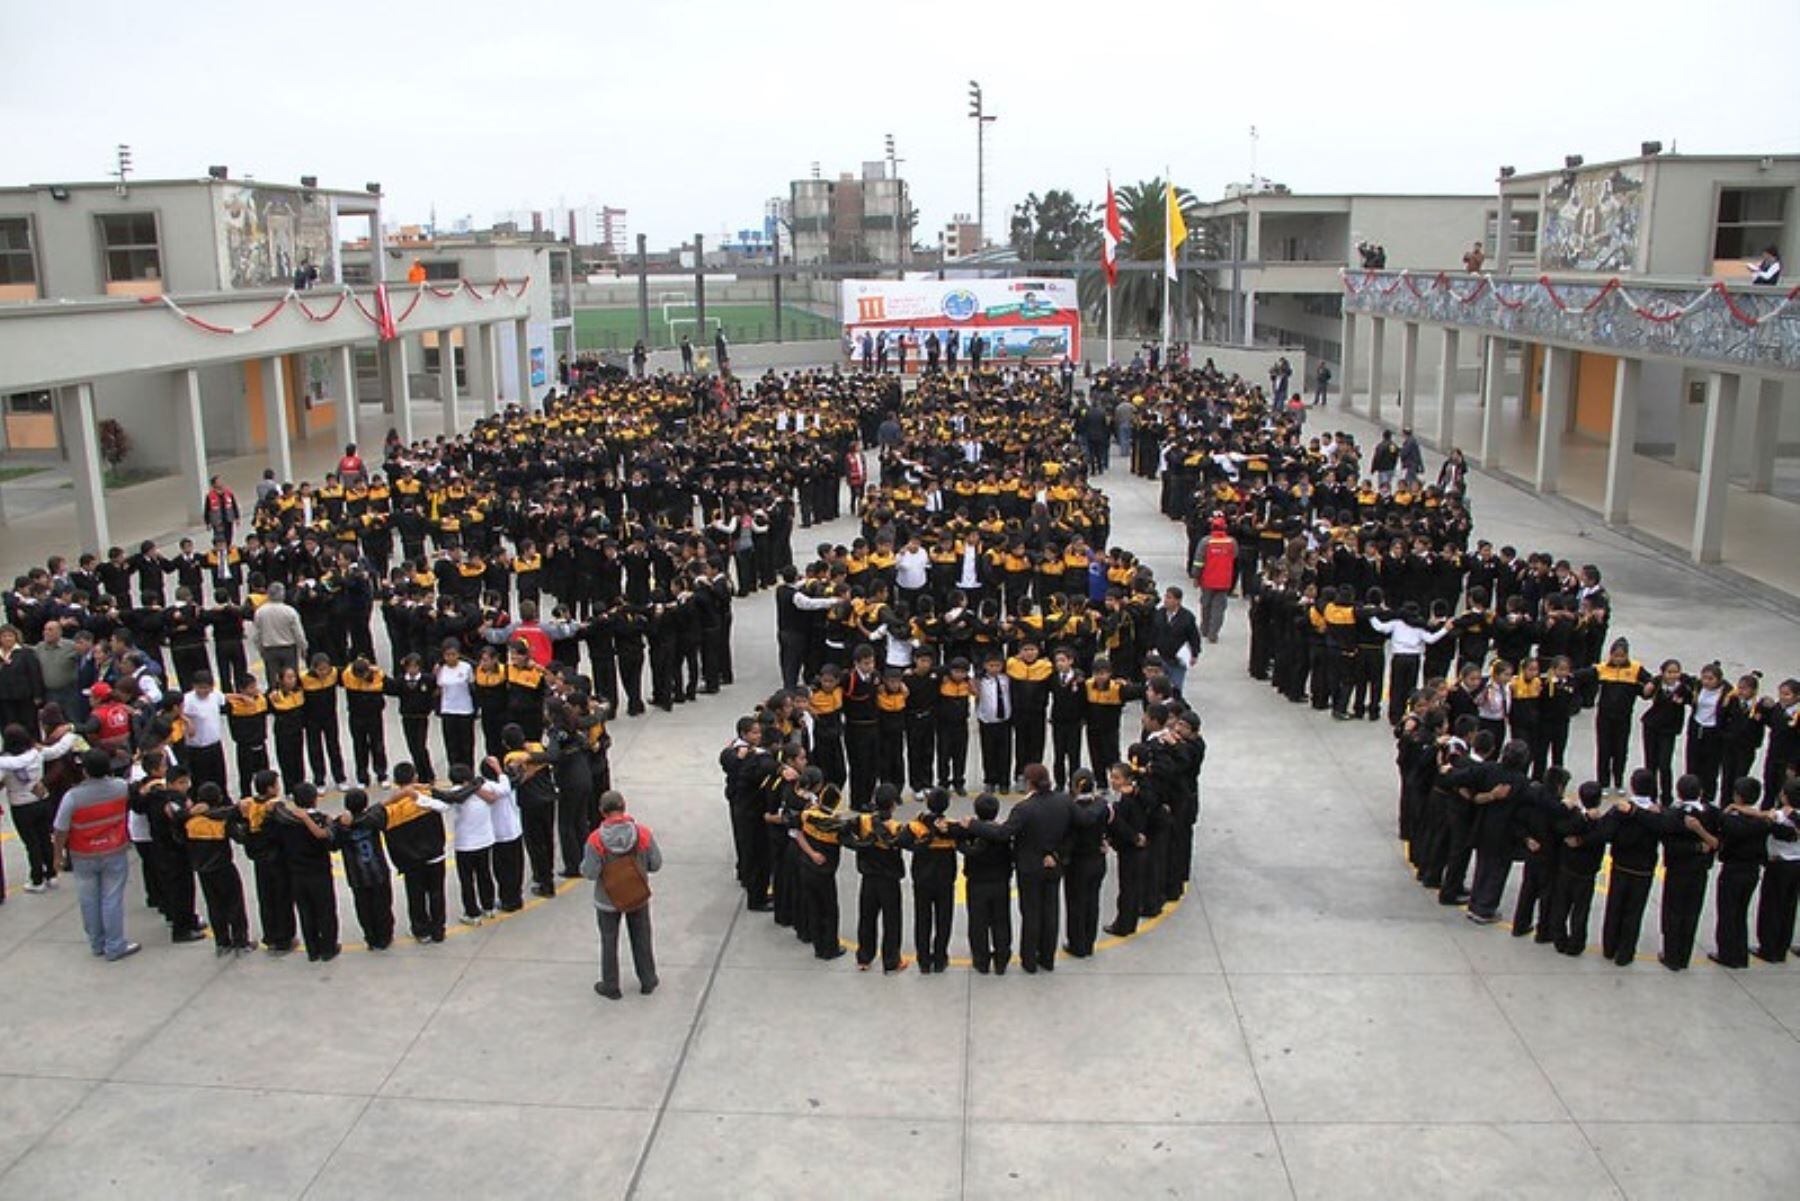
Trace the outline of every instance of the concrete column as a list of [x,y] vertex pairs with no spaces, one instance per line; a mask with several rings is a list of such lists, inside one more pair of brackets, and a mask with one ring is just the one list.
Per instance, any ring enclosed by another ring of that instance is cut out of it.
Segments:
[[1460,332],[1452,327],[1444,327],[1438,383],[1439,387],[1438,403],[1437,443],[1439,451],[1447,455],[1454,442],[1457,368],[1460,347]]
[[204,520],[204,505],[207,488],[203,414],[198,370],[189,368],[174,372],[172,378],[172,397],[178,456],[184,484],[184,496],[190,522],[198,523]]
[[285,483],[293,480],[290,431],[288,417],[285,374],[281,356],[264,357],[259,366],[265,415],[265,430],[269,467],[275,471],[278,482]]
[[334,433],[340,446],[358,441],[358,409],[354,349],[351,345],[345,344],[332,349],[330,362],[335,410]]
[[1607,456],[1606,489],[1602,516],[1608,525],[1621,526],[1628,525],[1638,420],[1638,405],[1642,368],[1642,360],[1620,357],[1616,364],[1611,433]]
[[447,436],[455,437],[460,431],[458,412],[458,396],[455,371],[456,356],[453,340],[454,329],[437,330],[438,350],[438,389],[442,409],[443,431]]
[[1257,292],[1253,289],[1245,292],[1244,303],[1243,343],[1246,347],[1255,345],[1255,324],[1257,301]]
[[1767,493],[1772,489],[1779,437],[1780,417],[1785,388],[1784,381],[1769,376],[1760,381],[1755,411],[1748,490],[1754,493]]
[[498,410],[497,342],[494,322],[464,327],[464,359],[468,390],[471,397],[478,405],[483,416],[494,416]]
[[1416,405],[1418,345],[1420,329],[1417,322],[1403,322],[1402,333],[1400,396],[1400,423],[1403,428],[1413,428]]
[[1351,406],[1355,363],[1358,315],[1354,312],[1345,308],[1341,321],[1341,359],[1337,375],[1339,394],[1339,407],[1347,409]]
[[1572,381],[1573,353],[1565,349],[1556,347],[1545,347],[1535,486],[1540,493],[1553,493],[1559,490],[1562,445],[1569,411],[1569,394]]
[[[694,338],[697,345],[704,345],[708,340],[706,326],[706,308],[704,262],[704,236],[697,233],[695,237],[694,252],[696,319],[696,332]],[[715,370],[723,370],[719,365],[715,363]]]
[[1377,316],[1370,319],[1371,332],[1369,362],[1369,396],[1368,415],[1370,421],[1379,423],[1382,406],[1382,393],[1385,364],[1385,318]]
[[410,383],[407,341],[405,337],[399,337],[382,344],[381,355],[385,363],[390,384],[390,410],[393,426],[403,443],[410,444],[414,439],[414,427],[410,401]]
[[83,547],[103,556],[111,542],[103,485],[103,464],[100,456],[91,383],[82,383],[56,390],[56,406],[63,444],[70,464],[78,527]]
[[1692,558],[1698,563],[1716,563],[1722,559],[1732,458],[1732,449],[1740,380],[1736,374],[1714,373],[1709,378],[1692,549]]
[[1495,244],[1490,250],[1490,270],[1497,274],[1505,274],[1510,267],[1511,249],[1510,226],[1512,218],[1512,197],[1503,192],[1498,199]]
[[521,403],[527,411],[536,411],[542,407],[535,395],[531,379],[530,344],[528,323],[523,317],[514,321],[519,392]]
[[1480,445],[1477,458],[1483,468],[1490,470],[1499,467],[1501,456],[1499,418],[1504,403],[1505,339],[1491,335],[1484,338],[1481,384],[1481,412]]

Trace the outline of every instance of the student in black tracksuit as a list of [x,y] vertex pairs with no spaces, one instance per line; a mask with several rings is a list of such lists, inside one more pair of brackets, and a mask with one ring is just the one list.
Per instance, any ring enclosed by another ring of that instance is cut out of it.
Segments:
[[429,746],[432,719],[436,712],[438,701],[438,691],[434,676],[425,670],[421,655],[410,653],[401,658],[399,675],[383,679],[384,693],[397,698],[402,730],[418,781],[428,785],[436,781]]
[[503,762],[515,790],[519,806],[525,846],[531,870],[533,894],[545,897],[554,896],[554,847],[558,793],[558,783],[555,770],[557,751],[555,747],[528,741],[519,725],[510,723],[504,728],[503,739],[506,749]]
[[1690,961],[1705,898],[1709,873],[1721,844],[1722,820],[1719,811],[1703,799],[1703,786],[1697,775],[1685,774],[1676,781],[1674,801],[1661,815],[1664,872],[1660,921],[1662,948],[1658,962],[1671,971],[1685,970]]
[[1718,852],[1719,872],[1715,898],[1715,949],[1707,958],[1724,967],[1741,969],[1749,967],[1749,908],[1761,874],[1776,811],[1760,809],[1761,783],[1752,777],[1741,777],[1732,785],[1727,805],[1721,815],[1721,845]]
[[878,784],[872,791],[873,812],[859,813],[845,829],[842,840],[855,850],[860,879],[857,959],[858,970],[867,970],[876,957],[878,941],[884,975],[904,970],[906,963],[901,954],[901,882],[907,873],[900,840],[902,826],[891,817],[899,791],[891,784]]
[[1581,809],[1568,811],[1556,824],[1555,831],[1561,842],[1558,866],[1544,922],[1552,941],[1559,952],[1574,957],[1584,953],[1587,941],[1588,921],[1596,879],[1606,851],[1606,829],[1600,819],[1599,809],[1603,794],[1602,786],[1594,780],[1582,784],[1577,792]]
[[370,806],[365,790],[353,788],[344,798],[345,813],[332,829],[332,846],[340,852],[345,878],[351,890],[355,911],[367,945],[371,951],[383,950],[391,945],[395,926],[391,873],[381,838],[387,812],[386,806]]
[[[966,905],[969,943],[973,968],[980,974],[1004,975],[1011,956],[1012,930],[1010,897],[1014,871],[1014,860],[1011,845],[974,836],[965,829],[960,842],[966,886]],[[974,800],[974,814],[978,821],[993,823],[998,815],[998,799],[992,793],[983,793]]]
[[1686,723],[1688,707],[1693,703],[1694,683],[1683,673],[1679,662],[1671,659],[1662,663],[1657,680],[1645,687],[1644,691],[1649,703],[1640,720],[1643,732],[1643,766],[1653,771],[1657,779],[1656,799],[1666,808],[1674,801],[1674,756]]
[[1526,852],[1510,933],[1517,939],[1535,933],[1537,943],[1551,943],[1555,937],[1550,921],[1551,898],[1560,866],[1562,844],[1556,827],[1568,815],[1564,797],[1570,779],[1569,772],[1560,768],[1547,768],[1540,783],[1527,790],[1527,795],[1514,811],[1515,836]]
[[311,783],[303,783],[292,790],[291,803],[278,805],[270,818],[287,864],[302,936],[310,962],[329,962],[340,953],[335,887],[331,870],[331,834],[328,822],[314,811],[319,793]]
[[901,844],[911,850],[914,917],[915,949],[921,974],[946,971],[948,964],[948,949],[953,925],[955,884],[958,871],[955,831],[946,818],[950,795],[943,789],[929,789],[925,796],[925,811],[904,826],[900,834]]
[[[1067,869],[1064,879],[1064,897],[1067,933],[1062,949],[1074,958],[1084,958],[1092,954],[1100,927],[1101,891],[1106,873],[1106,825],[1096,823],[1075,827],[1070,838]],[[1072,774],[1069,790],[1079,808],[1105,804],[1095,790],[1093,772],[1078,767]]]
[[[1764,807],[1775,811],[1770,829],[1769,855],[1764,870],[1756,922],[1758,944],[1754,954],[1766,962],[1783,963],[1794,940],[1797,898],[1800,894],[1800,842],[1796,835],[1796,824],[1800,817],[1800,778],[1789,779],[1780,796],[1779,806],[1765,794]],[[1783,692],[1793,693],[1792,680],[1782,684]]]
[[403,762],[395,765],[393,775],[396,791],[381,804],[385,812],[379,826],[384,831],[386,848],[396,871],[401,875],[407,896],[411,934],[420,943],[440,943],[444,940],[446,907],[445,886],[446,840],[441,802],[436,807],[420,803],[425,791],[418,783],[413,764]]
[[255,676],[245,675],[241,691],[227,693],[225,715],[234,750],[239,792],[245,794],[252,792],[254,778],[269,767],[268,736],[270,705]]
[[1615,807],[1603,820],[1613,849],[1602,929],[1602,954],[1618,966],[1629,966],[1635,956],[1642,918],[1654,880],[1660,844],[1661,812],[1654,799],[1655,773],[1639,768],[1630,775],[1630,800]]
[[818,768],[808,768],[800,782],[801,792],[808,802],[799,814],[795,842],[800,854],[797,872],[803,918],[798,924],[808,929],[816,958],[829,961],[846,954],[840,939],[840,917],[836,876],[841,859],[840,832],[843,825],[842,798],[838,786],[826,781]]
[[218,957],[252,951],[242,883],[233,860],[231,841],[242,836],[243,816],[235,806],[226,804],[219,788],[211,783],[201,785],[176,828],[177,837],[184,843],[204,897]]
[[935,738],[937,761],[937,786],[958,795],[965,793],[968,747],[968,721],[973,690],[968,659],[957,657],[949,661],[948,672],[939,682]]
[[340,678],[345,694],[355,776],[358,786],[366,788],[371,779],[384,786],[387,782],[388,766],[384,721],[386,678],[367,658],[358,657]]
[[1631,655],[1628,642],[1622,638],[1613,642],[1606,662],[1574,672],[1571,678],[1582,689],[1597,684],[1598,694],[1595,709],[1596,775],[1603,786],[1617,792],[1621,790],[1627,768],[1632,717],[1637,703],[1654,679]]
[[942,678],[935,668],[935,650],[922,646],[915,649],[913,665],[902,678],[907,692],[904,708],[905,753],[908,784],[915,797],[923,796],[933,785],[936,766],[936,730]]
[[292,950],[297,929],[291,883],[282,845],[271,822],[274,809],[279,803],[280,778],[273,770],[257,772],[251,783],[251,795],[240,802],[239,807],[245,818],[244,837],[246,852],[253,865],[263,946],[273,954],[285,954]]

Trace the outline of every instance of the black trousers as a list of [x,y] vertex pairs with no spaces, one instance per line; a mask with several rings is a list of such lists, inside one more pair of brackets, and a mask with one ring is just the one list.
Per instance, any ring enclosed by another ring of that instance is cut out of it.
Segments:
[[242,641],[224,641],[215,643],[215,657],[217,665],[217,683],[220,689],[228,693],[240,691],[249,674],[245,646]]
[[1039,967],[1053,971],[1059,932],[1059,896],[1062,872],[1058,870],[1027,874],[1021,873],[1018,877],[1020,920],[1020,962],[1028,971]]
[[1383,680],[1385,661],[1385,646],[1381,644],[1371,645],[1359,645],[1356,654],[1356,686],[1353,699],[1354,710],[1357,716],[1373,716],[1379,714],[1382,706]]
[[936,724],[933,718],[928,714],[920,719],[908,715],[905,731],[908,784],[916,795],[932,787],[936,755]]
[[807,861],[800,864],[797,876],[800,893],[801,922],[810,934],[815,955],[820,958],[835,958],[840,951],[840,917],[836,875],[836,861],[828,857],[826,866],[819,866]]
[[1064,899],[1067,921],[1067,946],[1071,954],[1081,957],[1091,954],[1099,932],[1101,888],[1106,874],[1105,854],[1077,856],[1070,861],[1063,883]]
[[1081,766],[1082,723],[1078,722],[1054,722],[1051,727],[1052,741],[1053,776],[1056,788],[1060,790]]
[[1115,919],[1108,931],[1118,936],[1130,935],[1136,931],[1144,903],[1148,858],[1148,847],[1125,846],[1118,848],[1117,899]]
[[496,842],[493,847],[493,866],[498,903],[502,911],[512,912],[521,908],[523,903],[524,853],[523,837]]
[[285,859],[276,858],[253,861],[263,945],[269,949],[284,950],[292,947],[296,934],[296,922],[292,886]]
[[1087,740],[1090,765],[1098,776],[1120,761],[1119,748],[1119,711],[1114,707],[1110,711],[1097,716],[1091,711],[1087,724]]
[[442,714],[441,718],[447,763],[453,766],[459,764],[473,766],[475,759],[475,741],[474,734],[476,718],[473,714]]
[[1757,917],[1758,952],[1759,958],[1778,963],[1783,961],[1794,941],[1796,918],[1796,902],[1800,892],[1800,860],[1771,859],[1764,871]]
[[529,861],[533,885],[540,888],[553,887],[555,873],[553,844],[556,822],[556,805],[549,803],[535,803],[520,807],[524,846]]
[[[388,772],[388,760],[383,726],[380,720],[367,725],[352,721],[350,728],[353,762],[356,780],[366,785],[377,779],[385,779]],[[372,765],[374,774],[369,774]]]
[[402,729],[411,759],[420,781],[427,784],[435,782],[435,772],[432,764],[429,745],[430,718],[427,714],[401,717]]
[[307,779],[305,760],[305,731],[298,727],[285,732],[281,730],[278,722],[275,737],[276,754],[284,792],[290,794],[297,785]]
[[222,743],[216,742],[209,745],[199,746],[190,744],[186,746],[186,764],[190,770],[192,786],[196,789],[202,784],[214,783],[225,797],[229,796],[224,747]]
[[160,908],[174,935],[198,929],[199,921],[196,906],[197,890],[194,871],[183,847],[151,843],[151,855],[159,880]]
[[199,873],[199,885],[204,896],[216,946],[220,948],[250,947],[248,921],[242,882],[235,866],[228,865],[221,868]]
[[1629,716],[1614,716],[1596,711],[1596,776],[1603,787],[1620,788],[1624,785],[1627,769],[1631,722]]
[[1012,776],[1011,751],[1011,725],[1004,722],[978,722],[982,763],[982,777],[984,785],[991,790],[1004,790],[1010,787]]
[[949,880],[922,882],[915,879],[913,884],[915,951],[921,965],[930,965],[941,971],[947,964],[954,914],[954,877]]
[[239,787],[236,794],[227,793],[227,796],[248,796],[252,794],[252,780],[257,773],[268,769],[270,765],[266,741],[246,742],[234,742],[234,755]]
[[1665,730],[1644,726],[1644,766],[1654,772],[1657,781],[1658,799],[1667,806],[1673,798],[1674,773],[1673,766],[1675,748],[1680,736],[1679,729]]
[[1010,897],[1011,877],[995,881],[969,879],[966,884],[966,902],[968,933],[971,957],[977,970],[984,971],[993,966],[1003,970],[1012,955],[1012,933]]
[[872,798],[878,775],[880,747],[879,727],[873,722],[846,722],[845,727],[845,751],[848,762],[850,787],[849,796],[852,807],[860,812],[872,809]]
[[1687,967],[1691,958],[1706,894],[1708,870],[1703,868],[1669,872],[1664,875],[1660,921],[1662,945],[1661,960],[1665,966],[1677,970]]
[[1475,869],[1469,905],[1470,912],[1485,917],[1497,916],[1512,864],[1511,846],[1503,842],[1495,843],[1490,840],[1488,845],[1482,845],[1476,850]]
[[305,726],[305,733],[308,756],[315,783],[325,782],[328,767],[330,772],[329,780],[338,781],[345,779],[344,764],[338,732],[338,726],[335,719],[327,723],[310,723]]
[[1015,772],[1021,772],[1029,764],[1043,765],[1046,733],[1044,716],[1042,712],[1021,712],[1014,717],[1014,746],[1013,763]]
[[968,731],[966,719],[946,723],[939,723],[936,730],[937,786],[962,793],[966,784],[966,766],[968,754]]
[[804,665],[807,640],[804,630],[780,630],[778,634],[778,660],[784,689],[792,690],[798,682]]
[[1444,821],[1438,832],[1438,838],[1445,851],[1439,860],[1442,864],[1442,876],[1439,891],[1440,902],[1451,905],[1464,890],[1468,865],[1472,850],[1470,841],[1473,819],[1473,803],[1461,797],[1452,795],[1445,806]]
[[890,971],[898,969],[901,963],[901,892],[899,879],[886,877],[863,875],[860,883],[857,962],[864,966],[874,961],[878,939],[883,969]]
[[1522,936],[1536,927],[1538,943],[1552,941],[1549,918],[1551,905],[1550,895],[1554,885],[1557,870],[1553,852],[1546,850],[1528,854],[1525,860],[1512,922],[1514,936]]
[[25,848],[29,864],[30,882],[34,885],[42,884],[57,876],[53,847],[53,823],[56,806],[47,800],[14,805],[12,812],[15,827]]
[[496,891],[492,868],[492,846],[475,850],[457,850],[455,857],[461,903],[465,917],[477,917],[496,908]]
[[556,808],[559,841],[564,875],[573,877],[579,874],[586,841],[596,826],[598,799],[597,794],[590,788],[585,795],[577,795],[571,791],[559,792]]
[[1615,862],[1610,873],[1608,891],[1602,921],[1602,954],[1621,967],[1630,964],[1635,957],[1642,919],[1653,883],[1653,874],[1622,868]]
[[395,928],[392,879],[385,879],[376,884],[352,886],[351,891],[355,912],[367,944],[371,950],[381,950],[391,945]]
[[1588,934],[1588,925],[1596,878],[1589,874],[1572,872],[1566,869],[1559,869],[1552,889],[1547,922],[1558,950],[1569,955],[1579,955],[1585,950]]
[[906,733],[904,725],[892,725],[884,718],[878,725],[878,742],[877,775],[879,782],[892,784],[903,789],[907,784],[906,765]]
[[339,931],[334,882],[329,870],[321,871],[306,870],[290,873],[300,930],[310,960],[335,954],[339,947]]
[[1749,931],[1748,924],[1750,904],[1762,872],[1762,864],[1754,862],[1727,862],[1720,865],[1715,897],[1715,941],[1717,958],[1724,966],[1742,968],[1749,966]]
[[[1707,729],[1690,721],[1685,746],[1685,771],[1700,778],[1703,798],[1711,804],[1719,794],[1720,774],[1724,759],[1724,741],[1717,728]],[[1727,789],[1734,781],[1728,779],[1725,783]]]
[[433,863],[419,865],[402,875],[407,899],[411,932],[417,940],[440,941],[444,938],[446,913],[445,882],[445,862],[440,860]]

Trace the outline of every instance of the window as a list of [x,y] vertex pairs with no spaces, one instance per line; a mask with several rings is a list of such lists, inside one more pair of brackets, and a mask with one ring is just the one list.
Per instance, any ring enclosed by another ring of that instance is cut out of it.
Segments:
[[50,415],[53,411],[52,394],[47,390],[36,390],[9,394],[5,398],[5,412],[10,415]]
[[1768,245],[1780,245],[1784,223],[1787,188],[1723,188],[1719,194],[1713,253],[1713,259],[1756,259]]
[[458,281],[461,277],[461,266],[459,260],[441,260],[424,262],[425,278],[429,281]]
[[[1511,238],[1509,256],[1520,259],[1535,261],[1537,250],[1538,228],[1538,213],[1514,209],[1511,215]],[[1492,248],[1497,246],[1497,214],[1492,210],[1488,210],[1483,247]]]
[[2,217],[0,221],[0,285],[35,285],[37,281],[33,247],[31,219],[27,217]]
[[371,266],[367,263],[356,263],[346,262],[341,266],[342,282],[351,285],[367,285],[373,283],[373,275]]
[[107,283],[159,279],[161,275],[156,216],[152,213],[104,214],[98,217]]

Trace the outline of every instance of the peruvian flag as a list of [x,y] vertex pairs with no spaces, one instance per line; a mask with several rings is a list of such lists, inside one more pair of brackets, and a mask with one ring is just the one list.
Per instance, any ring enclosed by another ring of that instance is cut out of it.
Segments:
[[396,339],[399,335],[392,309],[388,291],[384,282],[376,287],[377,326],[378,340],[384,342]]
[[1117,277],[1117,247],[1122,239],[1122,230],[1113,187],[1109,179],[1107,185],[1105,218],[1103,228],[1102,263],[1108,287],[1115,286]]

